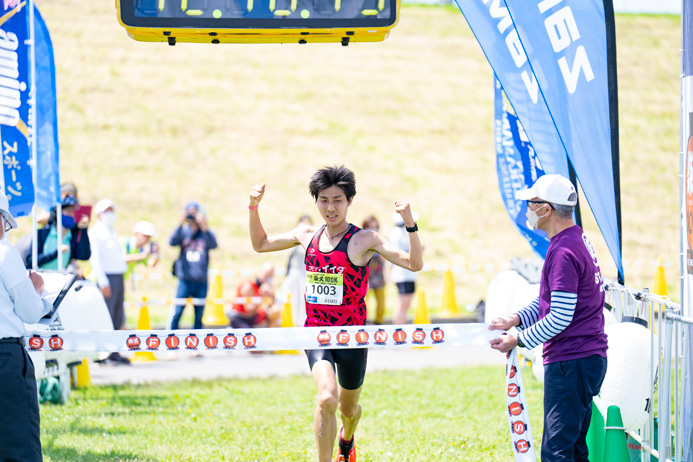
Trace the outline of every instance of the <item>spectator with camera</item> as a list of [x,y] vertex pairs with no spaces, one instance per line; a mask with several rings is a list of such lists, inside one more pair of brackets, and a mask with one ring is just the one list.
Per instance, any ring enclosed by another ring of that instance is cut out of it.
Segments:
[[[173,275],[179,279],[176,297],[178,299],[187,298],[204,299],[207,295],[208,285],[209,251],[218,247],[214,233],[208,227],[205,210],[199,203],[192,201],[185,205],[184,212],[180,223],[170,238],[169,244],[174,247],[180,247],[180,255],[173,265]],[[181,316],[186,304],[175,304],[169,329],[178,329]],[[194,308],[194,329],[201,329],[205,303],[195,303]]]

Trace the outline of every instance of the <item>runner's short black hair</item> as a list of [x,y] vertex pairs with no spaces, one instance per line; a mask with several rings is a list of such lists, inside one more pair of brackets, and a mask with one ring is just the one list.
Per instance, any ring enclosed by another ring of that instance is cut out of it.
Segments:
[[312,175],[309,187],[310,193],[316,202],[321,191],[334,186],[340,187],[344,193],[348,201],[352,200],[356,193],[355,182],[355,174],[343,165],[322,168]]

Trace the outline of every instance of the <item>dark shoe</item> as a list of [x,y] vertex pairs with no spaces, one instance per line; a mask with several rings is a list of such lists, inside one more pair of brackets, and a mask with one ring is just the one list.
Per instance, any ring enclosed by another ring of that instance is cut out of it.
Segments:
[[113,362],[115,363],[131,365],[130,359],[126,358],[122,356],[119,353],[115,352],[109,355],[108,360]]

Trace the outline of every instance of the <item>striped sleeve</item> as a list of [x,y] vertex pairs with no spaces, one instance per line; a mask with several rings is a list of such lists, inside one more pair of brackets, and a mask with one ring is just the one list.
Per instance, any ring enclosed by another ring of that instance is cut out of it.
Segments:
[[531,304],[516,313],[520,319],[520,325],[515,327],[519,330],[523,330],[532,325],[536,323],[538,319],[539,309],[539,297],[537,297]]
[[518,334],[518,337],[528,349],[532,349],[561,333],[572,321],[577,301],[577,294],[573,293],[558,291],[551,291],[551,303],[549,313],[541,320],[526,328]]

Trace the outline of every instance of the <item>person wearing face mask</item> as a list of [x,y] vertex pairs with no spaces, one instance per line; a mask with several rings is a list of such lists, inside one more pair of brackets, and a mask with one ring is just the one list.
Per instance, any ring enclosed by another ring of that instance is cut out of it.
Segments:
[[531,349],[543,343],[544,383],[544,427],[541,452],[541,461],[589,461],[586,437],[591,417],[593,397],[598,394],[605,376],[607,363],[607,337],[604,331],[604,283],[594,249],[582,229],[573,223],[573,213],[577,198],[576,189],[569,180],[559,175],[542,175],[531,188],[518,191],[515,199],[528,201],[527,220],[533,228],[545,231],[550,241],[541,276],[539,297],[528,306],[508,317],[493,319],[490,328],[505,330],[515,327],[519,330],[519,335],[503,335],[489,342],[493,348],[505,353],[517,346]]
[[[91,256],[91,249],[89,236],[86,230],[90,220],[84,216],[79,223],[74,222],[75,208],[78,204],[77,197],[69,195],[63,198],[61,202],[62,210],[62,227],[58,230],[57,207],[51,209],[50,215],[45,227],[37,231],[37,261],[39,268],[51,270],[64,270],[70,268],[76,268],[76,260],[88,261]],[[32,262],[32,252],[30,244],[24,261],[27,268],[31,268]],[[58,268],[58,251],[62,252],[62,268]]]
[[[114,225],[116,219],[114,203],[108,199],[103,199],[96,203],[93,210],[98,219],[89,233],[92,245],[91,266],[98,286],[102,292],[110,314],[115,330],[125,329],[124,294],[124,275],[127,270],[127,265],[119,238],[115,230]],[[116,353],[112,353],[108,359],[113,362],[129,364],[129,360]]]
[[42,316],[50,312],[52,305],[39,296],[45,285],[40,275],[34,272],[27,273],[18,251],[6,241],[6,234],[18,225],[9,211],[8,199],[0,190],[0,359],[0,430],[0,461],[13,461],[38,462],[43,461],[40,437],[40,418],[37,389],[34,366],[24,346],[25,323],[32,324],[38,322]]

